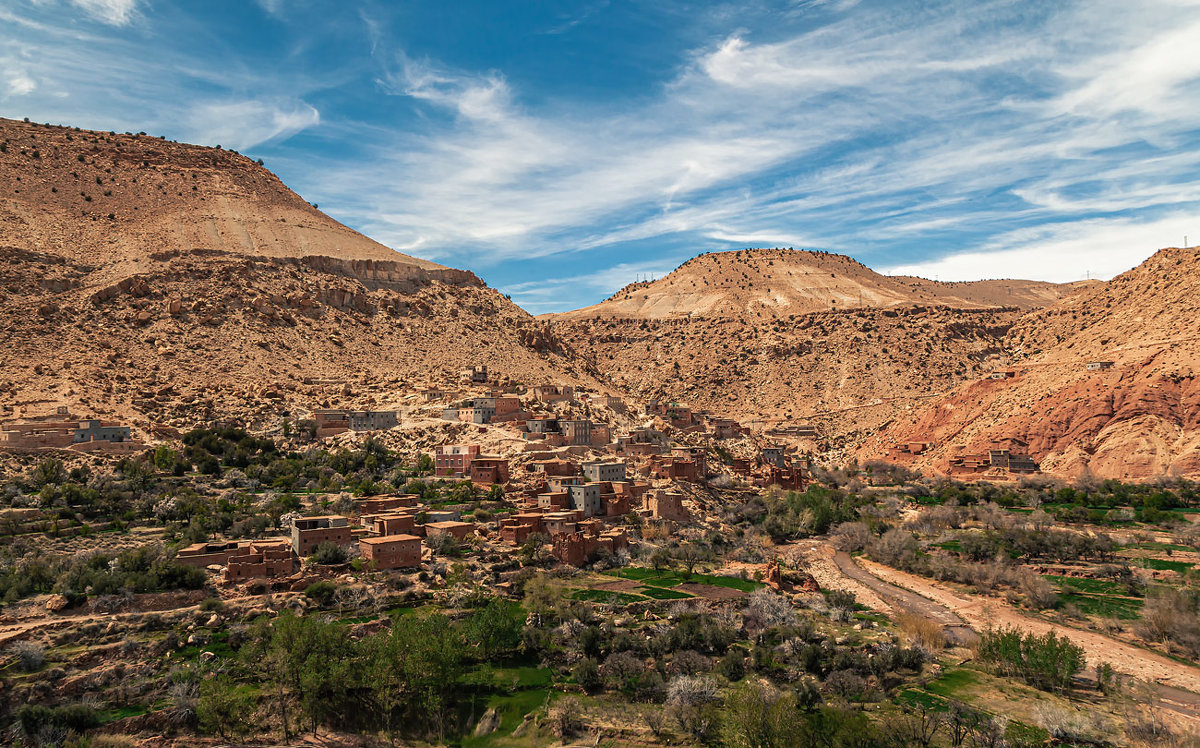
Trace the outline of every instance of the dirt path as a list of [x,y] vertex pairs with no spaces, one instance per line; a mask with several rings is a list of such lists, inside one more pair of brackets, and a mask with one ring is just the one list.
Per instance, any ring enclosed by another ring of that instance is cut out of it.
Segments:
[[845,551],[837,551],[834,556],[834,561],[841,572],[867,586],[889,602],[893,610],[913,613],[942,625],[948,640],[957,645],[969,646],[979,639],[974,628],[955,612],[955,608],[937,602],[903,587],[881,581],[878,576],[861,569]]
[[918,610],[924,615],[930,602],[941,608],[946,613],[955,614],[976,632],[991,627],[1011,626],[1040,635],[1052,631],[1083,648],[1088,662],[1093,665],[1100,662],[1110,663],[1119,673],[1158,684],[1163,706],[1185,718],[1193,727],[1200,723],[1200,668],[1188,665],[1096,632],[1058,624],[1025,615],[1001,600],[950,590],[930,580],[863,559],[852,559],[847,555],[844,560],[864,574],[890,586],[898,587],[926,601]]

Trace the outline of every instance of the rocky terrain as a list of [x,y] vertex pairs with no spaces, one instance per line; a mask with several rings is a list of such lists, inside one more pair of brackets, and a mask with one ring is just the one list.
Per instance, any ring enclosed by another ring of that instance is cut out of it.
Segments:
[[212,419],[238,419],[256,427],[312,406],[363,407],[385,403],[402,383],[442,382],[466,365],[487,364],[496,373],[531,381],[595,382],[549,329],[469,273],[395,253],[320,213],[258,164],[230,151],[177,144],[141,135],[118,135],[2,120],[0,124],[0,182],[9,187],[0,198],[0,340],[7,364],[0,378],[0,418],[39,414],[64,404],[75,412],[130,420],[142,434],[185,427]]
[[925,306],[941,306],[963,309],[1019,308],[1028,310],[1049,304],[1083,284],[1063,284],[1018,280],[993,280],[973,282],[940,282],[905,276],[883,276],[849,257],[832,253],[783,249],[754,249],[703,254],[686,262],[659,280],[630,284],[600,304],[545,317],[558,320],[615,319],[663,319],[697,317],[712,319],[737,319],[749,324],[816,312]]
[[759,427],[813,422],[823,436],[805,447],[832,459],[840,458],[879,427],[923,402],[1008,361],[1004,342],[1010,327],[1029,309],[1075,292],[1078,287],[1021,281],[950,283],[882,276],[847,257],[822,253],[766,249],[701,255],[660,280],[628,287],[600,305],[552,317],[554,329],[613,383],[635,397],[677,399],[734,419],[759,421]]
[[[917,466],[943,471],[951,454],[984,449],[989,440],[1007,437],[1024,439],[1044,470],[1069,477],[1084,475],[1138,479],[1200,473],[1197,407],[1200,396],[1195,377],[1200,326],[1194,314],[1200,249],[1164,249],[1141,265],[1103,284],[1020,319],[1007,333],[1001,343],[1016,365],[1017,377],[1008,380],[968,382],[943,398],[899,419],[860,452],[864,457],[883,454],[891,442],[931,439],[936,447],[915,461]],[[1110,369],[1087,370],[1090,361],[1112,361]]]

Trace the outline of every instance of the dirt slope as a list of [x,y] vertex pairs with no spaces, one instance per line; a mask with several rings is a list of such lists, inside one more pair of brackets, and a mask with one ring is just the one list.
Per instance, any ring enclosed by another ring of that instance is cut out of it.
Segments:
[[0,420],[41,413],[63,404],[80,413],[131,419],[141,432],[233,417],[264,425],[313,407],[382,405],[414,383],[443,381],[468,364],[488,364],[500,375],[530,381],[595,382],[576,362],[570,351],[542,324],[468,273],[393,252],[320,213],[259,165],[231,152],[158,140],[4,121],[0,126],[0,344],[6,366],[0,372]]
[[655,281],[630,284],[600,304],[565,313],[545,316],[556,321],[604,318],[663,319],[684,317],[739,318],[757,321],[815,312],[924,305],[971,309],[1005,307],[1028,309],[1043,306],[1074,290],[1074,285],[1015,280],[998,280],[962,283],[944,283],[906,276],[885,277],[847,256],[820,252],[779,249],[756,249],[703,254],[688,261],[671,273]]
[[637,396],[679,400],[720,415],[767,426],[813,422],[822,430],[823,437],[800,446],[830,459],[844,459],[878,428],[930,398],[978,376],[1005,359],[1001,343],[1011,326],[1027,309],[1076,291],[1075,287],[1015,281],[952,284],[879,275],[848,257],[814,252],[770,249],[707,254],[694,259],[659,281],[628,287],[603,304],[553,317],[554,329],[618,388]]
[[[1200,475],[1200,385],[1196,380],[1196,363],[1200,358],[1200,323],[1196,299],[1200,297],[1200,249],[1164,249],[1133,270],[1017,321],[1001,343],[1020,374],[1013,380],[968,382],[937,402],[897,419],[885,433],[867,443],[859,456],[880,457],[892,442],[931,440],[938,446],[914,462],[919,467],[944,471],[951,454],[982,450],[992,440],[1011,436],[1026,440],[1045,471],[1069,477],[1088,473],[1101,477],[1145,479],[1163,475]],[[1112,361],[1112,369],[1088,371],[1089,361]]]

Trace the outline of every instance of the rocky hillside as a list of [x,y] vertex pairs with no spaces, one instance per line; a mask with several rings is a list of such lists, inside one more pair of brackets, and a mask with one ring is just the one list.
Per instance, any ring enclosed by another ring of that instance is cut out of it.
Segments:
[[1074,286],[1032,281],[1008,280],[950,283],[905,276],[884,276],[845,255],[784,249],[756,249],[703,254],[686,262],[671,273],[655,281],[630,284],[600,304],[548,317],[559,320],[610,319],[732,318],[752,322],[817,312],[921,306],[941,306],[966,309],[1006,307],[1029,309],[1045,306],[1074,290]]
[[1051,302],[1075,288],[1032,282],[937,283],[921,279],[884,277],[847,257],[822,253],[770,249],[701,255],[662,279],[626,288],[602,304],[553,317],[555,329],[617,387],[639,396],[678,399],[727,417],[759,420],[763,426],[813,422],[825,435],[808,446],[832,459],[844,457],[880,426],[929,399],[1008,361],[1002,343],[1010,328],[1029,308]]
[[502,375],[525,380],[594,381],[544,323],[538,322],[471,274],[396,253],[321,214],[260,165],[230,151],[171,143],[140,135],[118,135],[0,120],[0,342],[6,366],[0,373],[0,420],[68,405],[73,411],[129,419],[144,433],[234,417],[260,426],[322,405],[362,407],[385,404],[412,383],[441,380],[468,364],[485,363]]
[[[1010,329],[1002,344],[1011,354],[1019,375],[1011,380],[969,382],[937,402],[899,419],[861,451],[863,458],[883,455],[891,442],[931,439],[936,448],[914,461],[918,467],[944,471],[952,454],[982,450],[989,440],[1013,436],[1030,442],[1030,451],[1046,471],[1071,477],[1089,473],[1101,477],[1146,479],[1164,475],[1200,475],[1200,392],[1194,367],[1200,353],[1200,317],[1196,314],[1200,292],[1200,249],[1163,249],[1141,265],[1105,284],[1025,316]],[[1089,361],[1112,361],[1111,369],[1088,371]]]

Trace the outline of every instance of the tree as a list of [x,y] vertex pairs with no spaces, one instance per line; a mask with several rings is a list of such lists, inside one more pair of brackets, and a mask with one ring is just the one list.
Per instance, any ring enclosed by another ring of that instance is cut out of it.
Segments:
[[821,743],[800,741],[800,720],[793,693],[779,691],[766,682],[753,680],[740,683],[727,694],[724,708],[721,713],[721,734],[725,745],[734,748],[772,748],[796,745],[817,745]]
[[712,554],[710,549],[703,544],[691,542],[681,545],[677,550],[675,556],[684,566],[689,577],[693,574],[696,565],[710,558]]
[[479,659],[484,662],[492,660],[498,654],[515,648],[520,642],[524,616],[519,605],[514,602],[494,597],[482,608],[473,613],[467,623],[465,633],[468,641],[475,642],[479,652]]
[[207,732],[216,732],[223,740],[231,735],[243,735],[248,729],[247,716],[252,713],[254,706],[254,695],[226,674],[219,674],[201,680],[199,687],[199,694],[195,707],[201,729]]

